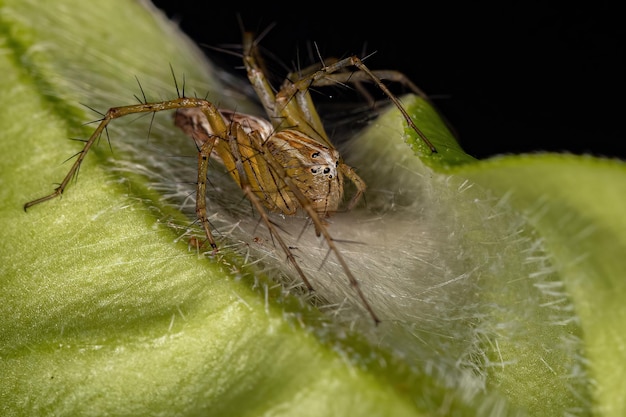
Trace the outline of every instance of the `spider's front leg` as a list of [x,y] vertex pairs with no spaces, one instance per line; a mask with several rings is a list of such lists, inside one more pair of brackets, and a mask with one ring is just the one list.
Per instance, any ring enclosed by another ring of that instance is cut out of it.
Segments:
[[[398,109],[407,123],[418,135],[433,153],[437,153],[437,149],[426,136],[415,124],[401,102],[381,80],[376,74],[386,75],[394,78],[394,81],[405,83],[421,96],[426,97],[423,92],[402,74],[396,71],[372,71],[355,55],[338,61],[335,61],[319,70],[301,78],[295,82],[286,81],[275,97],[276,108],[284,110],[286,119],[293,122],[289,117],[290,113],[288,109],[292,107],[293,97],[303,94],[309,95],[308,90],[314,86],[325,86],[351,82],[358,83],[368,79],[374,83],[392,102]],[[356,72],[347,72],[346,69],[352,67],[358,68]]]

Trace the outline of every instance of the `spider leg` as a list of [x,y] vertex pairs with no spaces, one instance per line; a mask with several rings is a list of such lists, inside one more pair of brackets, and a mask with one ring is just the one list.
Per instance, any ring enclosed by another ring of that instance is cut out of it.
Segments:
[[196,215],[204,231],[208,241],[213,250],[216,251],[217,247],[209,225],[206,207],[206,187],[209,162],[210,157],[215,144],[215,140],[207,140],[202,145],[198,153],[198,175],[196,193]]
[[233,123],[231,128],[235,129],[235,135],[228,135],[228,141],[235,168],[238,174],[238,181],[241,188],[247,198],[251,203],[268,229],[271,235],[278,243],[284,252],[288,260],[294,267],[296,271],[306,286],[308,290],[313,291],[314,289],[303,270],[301,268],[289,247],[282,238],[271,221],[262,202],[255,193],[247,175],[239,147],[239,143],[243,143],[248,141],[249,137],[243,138],[241,136],[247,136],[247,134],[238,123]]
[[110,108],[99,122],[100,123],[86,142],[81,151],[77,154],[77,158],[60,184],[52,193],[26,203],[23,210],[26,210],[33,206],[62,195],[69,183],[76,175],[87,154],[94,144],[106,130],[107,126],[112,120],[132,114],[156,112],[189,107],[196,107],[212,109],[217,112],[211,104],[205,100],[181,97],[177,99],[154,103],[144,103],[133,105]]
[[[329,251],[333,253],[338,261],[347,277],[351,287],[355,290],[359,299],[377,326],[381,321],[377,315],[362,291],[358,281],[352,272],[346,261],[327,228],[308,198],[303,193],[291,177],[286,172],[284,167],[268,152],[266,160],[269,166],[285,184],[297,199],[304,210],[314,225],[317,233],[322,236],[329,248]],[[354,177],[361,181],[364,186],[364,182],[354,173]],[[342,170],[347,170],[348,166],[345,164]]]
[[[352,84],[357,90],[368,102],[372,107],[375,106],[375,101],[371,94],[362,84],[365,83],[377,83],[376,78],[380,81],[388,81],[397,83],[407,88],[413,93],[421,98],[435,109],[437,108],[429,96],[403,73],[395,70],[372,70],[370,72],[376,77],[372,78],[370,74],[363,71],[343,71],[330,74],[315,81],[314,86],[330,86],[340,84],[344,85],[348,84]],[[459,137],[454,127],[444,115],[438,112],[438,116],[442,119],[448,129],[457,137]]]
[[[364,74],[356,77],[367,77],[389,98],[402,114],[407,123],[418,135],[434,154],[438,151],[426,136],[415,124],[405,109],[400,101],[378,77],[375,73],[368,68],[357,56],[350,56],[350,57],[337,61],[325,66],[320,70],[313,73],[292,83],[285,83],[280,91],[276,94],[275,99],[277,108],[282,109],[288,109],[293,97],[294,97],[300,92],[307,92],[311,86],[329,85],[329,80],[337,81],[344,77],[348,80],[350,74],[345,72],[345,68],[355,67]],[[290,112],[286,110],[284,112],[289,124],[293,124],[297,125],[297,118],[290,118]],[[335,77],[328,77],[333,73]]]

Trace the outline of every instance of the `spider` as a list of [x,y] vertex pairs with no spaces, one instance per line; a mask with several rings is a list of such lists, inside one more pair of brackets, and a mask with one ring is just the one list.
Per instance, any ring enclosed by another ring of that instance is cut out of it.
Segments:
[[218,249],[207,217],[206,200],[207,193],[206,186],[210,157],[222,163],[249,201],[309,290],[314,288],[268,215],[268,211],[292,215],[301,209],[313,224],[316,234],[322,237],[337,260],[372,320],[377,324],[381,321],[368,301],[334,241],[324,220],[338,210],[344,196],[344,182],[347,177],[355,186],[356,192],[347,205],[349,210],[358,203],[366,189],[366,185],[353,168],[345,164],[326,133],[309,92],[310,87],[325,86],[341,83],[352,83],[359,88],[361,82],[372,82],[379,87],[400,111],[409,126],[413,128],[433,153],[437,150],[414,123],[398,99],[381,81],[382,77],[407,84],[413,91],[426,98],[424,94],[400,73],[393,71],[371,71],[358,57],[354,56],[309,68],[299,73],[291,73],[275,93],[263,69],[257,42],[251,32],[243,32],[243,59],[248,78],[267,114],[268,119],[219,108],[206,99],[187,97],[179,93],[176,99],[150,103],[145,100],[139,104],[110,108],[103,117],[59,186],[50,194],[26,203],[23,210],[62,195],[71,180],[77,173],[88,152],[112,120],[132,114],[176,110],[174,123],[193,139],[198,149],[198,171],[196,191],[196,216],[213,251]]

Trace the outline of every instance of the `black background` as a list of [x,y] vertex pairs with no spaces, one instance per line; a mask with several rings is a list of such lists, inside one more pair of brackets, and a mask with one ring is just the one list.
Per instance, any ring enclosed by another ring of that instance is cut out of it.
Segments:
[[[289,65],[297,59],[296,53],[315,41],[324,56],[342,56],[377,52],[366,61],[371,69],[394,69],[405,73],[428,94],[435,97],[437,105],[459,133],[461,145],[469,154],[481,158],[497,154],[548,151],[626,158],[622,121],[625,115],[624,25],[616,6],[600,2],[562,6],[531,2],[493,6],[469,4],[434,4],[406,3],[402,6],[381,2],[341,9],[338,4],[307,2],[287,7],[275,4],[232,4],[183,0],[155,0],[156,4],[198,43],[216,46],[239,43],[240,37],[239,15],[248,30],[260,32],[272,24],[276,24],[261,42],[263,46]],[[232,62],[222,54],[206,50],[213,59],[234,67],[241,64],[235,57]]]

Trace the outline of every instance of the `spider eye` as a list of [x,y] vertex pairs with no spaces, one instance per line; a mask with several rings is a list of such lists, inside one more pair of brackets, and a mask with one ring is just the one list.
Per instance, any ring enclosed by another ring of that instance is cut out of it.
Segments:
[[330,168],[326,167],[328,168],[325,168],[323,172],[324,174],[328,174],[330,172]]
[[319,157],[320,153],[321,152],[315,152],[311,154],[311,158],[315,158]]
[[314,174],[318,173],[319,169],[318,171],[318,168],[311,168],[311,172]]

